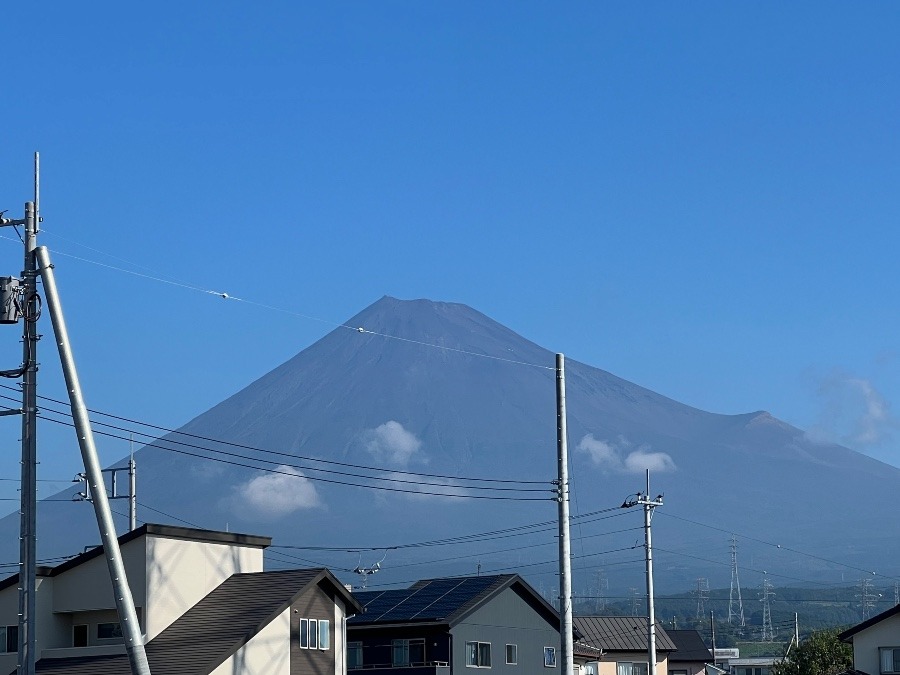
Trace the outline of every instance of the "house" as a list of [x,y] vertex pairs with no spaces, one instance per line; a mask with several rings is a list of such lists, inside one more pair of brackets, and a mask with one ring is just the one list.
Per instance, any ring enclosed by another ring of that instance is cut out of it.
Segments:
[[665,631],[676,647],[676,651],[668,654],[668,675],[707,675],[707,666],[713,660],[711,651],[707,648],[700,633],[695,630],[680,630],[670,629]]
[[843,642],[850,643],[853,649],[853,668],[857,673],[876,675],[886,675],[900,673],[900,605],[897,605],[845,631],[838,636]]
[[[575,647],[575,663],[586,673],[593,675],[648,675],[648,651],[647,618],[634,616],[575,616],[573,620],[574,627],[580,635]],[[657,622],[656,627],[657,674],[668,673],[669,655],[676,650],[676,646],[665,630]]]
[[406,589],[356,592],[355,596],[366,610],[347,621],[348,671],[356,675],[362,675],[362,671],[376,669],[388,675],[462,675],[470,668],[489,668],[494,674],[513,675],[547,675],[559,667],[557,660],[560,643],[560,616],[535,590],[516,574],[431,579],[418,582]]
[[[263,551],[272,541],[266,537],[151,524],[147,524],[118,538],[146,646],[151,671],[180,675],[292,675],[306,673],[345,675],[344,616],[362,609],[337,579],[326,569],[263,571]],[[98,546],[54,568],[38,568],[35,621],[37,672],[48,675],[101,673],[130,675],[105,557]],[[5,631],[4,653],[0,653],[0,673],[16,672],[18,579],[17,575],[0,582],[0,621]]]

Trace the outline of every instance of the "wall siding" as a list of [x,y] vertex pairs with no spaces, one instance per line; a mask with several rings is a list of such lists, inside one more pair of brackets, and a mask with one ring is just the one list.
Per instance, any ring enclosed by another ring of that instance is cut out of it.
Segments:
[[[538,613],[533,605],[512,588],[508,588],[451,629],[453,640],[453,651],[452,666],[454,675],[476,675],[485,669],[466,666],[465,643],[469,641],[491,642],[491,675],[552,675],[560,672],[560,642],[558,629],[551,625]],[[544,667],[544,646],[556,648],[558,665],[554,668]],[[517,665],[507,665],[505,661],[506,644],[516,644],[518,651]]]
[[[335,626],[335,607],[333,596],[320,585],[311,589],[292,604],[290,610],[290,675],[334,675],[337,661],[335,647],[338,642],[335,638],[336,631],[340,630],[340,626]],[[300,618],[329,620],[331,636],[329,650],[310,649],[301,649],[299,638]]]
[[900,648],[900,615],[895,615],[885,619],[874,625],[854,635],[852,639],[854,668],[863,672],[876,674],[880,672],[879,648],[884,647]]

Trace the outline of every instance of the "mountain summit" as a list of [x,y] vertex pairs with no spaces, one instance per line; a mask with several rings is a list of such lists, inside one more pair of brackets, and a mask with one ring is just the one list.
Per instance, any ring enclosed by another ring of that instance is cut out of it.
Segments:
[[[383,297],[303,351],[173,433],[137,452],[141,519],[164,522],[168,517],[215,529],[226,528],[274,536],[276,544],[330,549],[316,553],[273,549],[270,564],[324,563],[343,573],[384,557],[380,581],[470,572],[483,562],[487,570],[515,568],[554,585],[554,528],[528,528],[529,536],[516,539],[497,533],[474,542],[471,534],[514,528],[555,519],[556,431],[554,354],[463,304]],[[835,579],[841,570],[825,560],[838,560],[865,569],[896,569],[894,549],[900,526],[873,515],[888,510],[900,483],[900,470],[840,446],[813,442],[801,431],[762,412],[726,416],[694,409],[593,367],[569,360],[566,367],[568,420],[574,514],[607,510],[643,487],[646,468],[665,499],[654,528],[658,574],[662,580],[693,582],[697,576],[729,578],[728,538],[735,532],[753,569],[788,570],[794,579]],[[621,565],[620,578],[640,575],[640,514],[619,509],[604,516],[575,520],[573,551],[581,561],[575,568],[593,574],[596,567]],[[43,505],[39,525],[42,556],[72,553],[97,539],[89,507]],[[11,515],[0,524],[13,544],[19,520]],[[456,537],[450,546],[404,546]],[[816,555],[787,557],[785,549]],[[759,542],[784,543],[782,549]]]

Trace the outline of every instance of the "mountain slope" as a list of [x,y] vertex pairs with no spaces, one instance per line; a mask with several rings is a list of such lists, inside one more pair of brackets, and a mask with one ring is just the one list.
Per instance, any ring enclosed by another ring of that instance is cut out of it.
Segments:
[[[291,564],[291,555],[351,570],[357,563],[372,564],[382,552],[357,552],[364,548],[440,539],[556,518],[551,482],[556,476],[555,355],[465,305],[384,297],[282,365],[137,455],[140,503],[205,527],[272,534],[278,544],[348,548],[348,552],[293,553],[283,550],[269,562]],[[865,568],[895,569],[897,525],[874,518],[900,485],[900,470],[836,445],[813,443],[800,431],[762,412],[731,416],[699,411],[591,366],[566,361],[568,427],[576,512],[591,512],[620,504],[644,485],[643,468],[652,468],[653,486],[666,494],[653,534],[660,578],[681,582],[722,575],[727,583],[727,539],[732,531],[742,536],[742,547],[758,569],[789,570],[797,579],[833,579],[836,567],[810,557],[785,557],[784,551],[754,541],[767,540]],[[553,530],[518,539],[388,552],[380,580],[473,571],[477,560],[487,567],[534,565],[527,570],[553,584]],[[572,529],[583,540],[572,548],[591,575],[596,566],[621,564],[616,573],[623,582],[641,574],[634,545],[640,537],[638,512],[611,512],[616,519]],[[535,497],[539,501],[465,499],[350,487],[341,484],[367,482],[358,466],[382,466],[391,480],[380,486],[413,491],[473,495],[476,488],[443,488],[459,475],[543,482],[539,485],[508,485],[542,492],[494,492],[490,495]],[[42,556],[79,550],[96,539],[90,511],[48,503],[41,507]],[[4,541],[14,543],[18,519],[0,521]],[[404,470],[445,477],[422,479],[434,485],[410,484]],[[246,467],[267,458],[280,473],[263,473]],[[218,456],[230,463],[207,461],[210,447],[232,454]],[[166,522],[162,513],[142,510],[141,519]],[[341,462],[338,466],[297,459],[298,456]],[[719,527],[721,531],[695,526],[689,520]],[[227,441],[235,445],[209,443],[204,438]]]

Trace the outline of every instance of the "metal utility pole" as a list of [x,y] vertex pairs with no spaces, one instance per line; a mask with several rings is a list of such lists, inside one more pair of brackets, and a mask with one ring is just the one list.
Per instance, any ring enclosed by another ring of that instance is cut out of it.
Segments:
[[151,675],[145,651],[142,636],[115,529],[86,406],[83,397],[57,289],[53,268],[46,247],[40,247],[35,250],[35,256],[42,279],[67,388],[74,422],[95,512],[111,578],[116,606],[122,629],[126,650],[133,675]]
[[571,584],[571,564],[569,518],[569,491],[566,406],[565,395],[565,358],[563,354],[556,353],[557,429],[558,468],[557,491],[559,540],[560,606],[561,625],[560,629],[561,647],[561,675],[574,675],[573,657],[574,646],[573,641],[572,599]]

